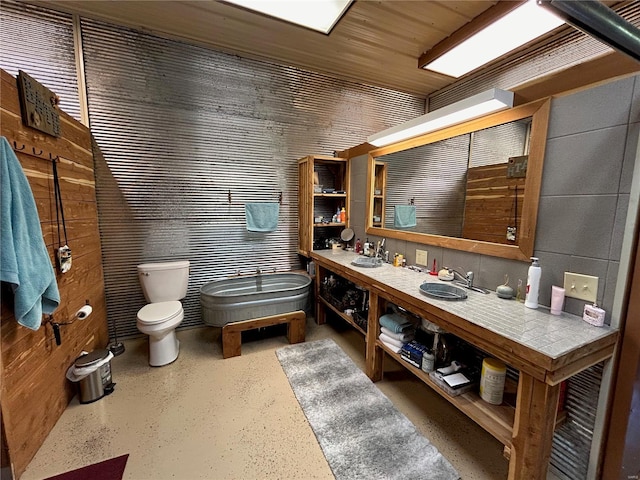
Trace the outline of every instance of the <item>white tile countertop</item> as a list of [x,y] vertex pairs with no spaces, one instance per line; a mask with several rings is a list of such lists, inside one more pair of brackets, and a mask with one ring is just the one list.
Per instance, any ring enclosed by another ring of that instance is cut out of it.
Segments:
[[392,288],[423,302],[431,305],[533,350],[553,359],[558,358],[568,353],[612,334],[617,330],[607,326],[595,327],[583,321],[581,317],[562,312],[561,316],[551,315],[548,308],[542,306],[537,309],[526,308],[522,302],[498,298],[495,292],[485,294],[466,289],[468,299],[455,301],[432,298],[420,292],[419,286],[425,282],[446,283],[427,273],[385,264],[376,268],[366,268],[354,266],[350,263],[360,255],[342,250],[319,250],[312,253],[320,259],[324,258],[369,279],[373,284]]

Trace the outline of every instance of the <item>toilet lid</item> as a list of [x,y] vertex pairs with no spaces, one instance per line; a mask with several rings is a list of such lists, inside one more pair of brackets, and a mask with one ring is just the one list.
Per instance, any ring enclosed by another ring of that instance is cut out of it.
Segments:
[[180,301],[169,301],[163,302],[152,303],[145,306],[138,311],[137,318],[140,322],[147,324],[155,324],[169,320],[179,315],[182,311],[182,305]]

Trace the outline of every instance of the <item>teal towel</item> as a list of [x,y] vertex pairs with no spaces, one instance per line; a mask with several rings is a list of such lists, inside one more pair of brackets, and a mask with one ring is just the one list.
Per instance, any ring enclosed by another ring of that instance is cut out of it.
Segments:
[[277,228],[279,212],[279,203],[245,203],[246,225],[248,231],[257,232],[271,232],[276,230]]
[[18,323],[36,331],[40,326],[43,314],[51,314],[59,306],[60,298],[54,270],[45,245],[34,198],[29,184],[18,159],[6,138],[1,136],[0,147],[0,214],[0,236],[1,240],[0,257],[0,280],[11,284],[14,295],[14,316]]
[[394,223],[396,228],[407,228],[416,226],[416,209],[415,205],[396,205],[394,211],[395,214],[394,219]]
[[382,326],[394,333],[399,333],[406,332],[414,328],[414,324],[401,315],[394,313],[390,314],[386,314],[381,316],[379,320],[381,326]]

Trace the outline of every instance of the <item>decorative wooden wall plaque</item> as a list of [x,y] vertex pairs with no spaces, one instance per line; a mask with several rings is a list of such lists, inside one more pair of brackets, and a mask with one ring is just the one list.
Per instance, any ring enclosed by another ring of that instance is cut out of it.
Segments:
[[18,86],[23,123],[28,126],[55,137],[60,137],[60,125],[59,114],[56,107],[58,102],[58,98],[56,94],[38,82],[23,71],[19,71],[18,78]]
[[528,160],[528,154],[523,156],[509,157],[508,161],[507,174],[507,178],[522,178],[526,177],[527,166]]

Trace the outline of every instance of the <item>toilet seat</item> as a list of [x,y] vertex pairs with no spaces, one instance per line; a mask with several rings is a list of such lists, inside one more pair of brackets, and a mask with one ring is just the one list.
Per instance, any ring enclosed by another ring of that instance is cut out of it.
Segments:
[[148,325],[153,325],[166,322],[178,316],[183,312],[181,301],[168,301],[166,302],[160,302],[148,304],[140,309],[137,314],[137,319],[141,324]]

